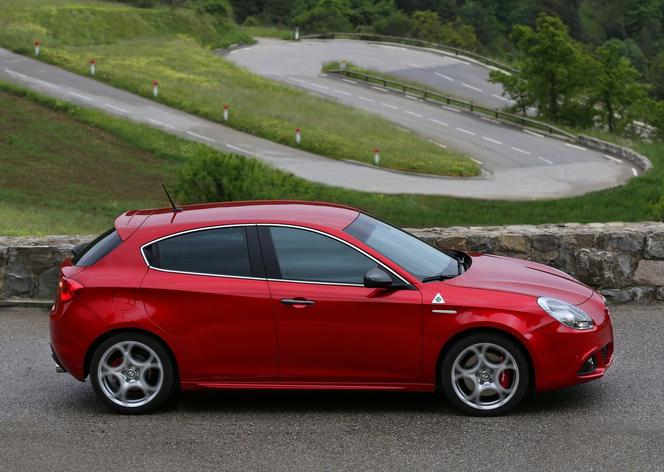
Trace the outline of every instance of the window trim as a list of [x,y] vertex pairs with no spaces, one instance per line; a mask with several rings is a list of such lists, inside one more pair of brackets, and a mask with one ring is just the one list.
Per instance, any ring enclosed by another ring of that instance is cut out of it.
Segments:
[[[413,286],[409,282],[396,272],[374,257],[363,250],[357,247],[353,244],[343,239],[323,231],[303,226],[289,224],[269,223],[257,223],[256,227],[283,227],[303,230],[319,234],[328,237],[341,243],[360,253],[374,262],[381,268],[393,275],[403,283],[405,288]],[[267,280],[277,282],[286,282],[310,284],[342,286],[364,287],[364,284],[358,284],[338,282],[307,281],[282,278],[272,278],[268,277]],[[271,251],[276,260],[276,254],[273,247]]]
[[256,227],[256,224],[230,224],[226,225],[219,225],[203,227],[181,231],[157,238],[140,246],[139,251],[147,268],[162,272],[178,274],[193,275],[223,278],[250,280],[257,280],[266,281],[267,277],[242,276],[218,274],[214,274],[202,272],[198,272],[180,271],[156,267],[151,265],[147,259],[144,249],[148,246],[160,242],[160,241],[185,234],[202,231],[227,228],[240,227],[245,228],[245,241],[247,248],[251,268],[253,272],[253,268],[251,263],[252,257],[250,251],[249,237],[246,232],[246,228]]

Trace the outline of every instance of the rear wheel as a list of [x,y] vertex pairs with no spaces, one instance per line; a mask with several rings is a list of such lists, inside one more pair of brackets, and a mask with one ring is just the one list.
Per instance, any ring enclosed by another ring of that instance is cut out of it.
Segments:
[[105,341],[97,348],[92,357],[90,372],[91,382],[97,396],[111,409],[119,413],[137,414],[153,411],[167,401],[174,389],[175,371],[171,357],[161,344],[150,337],[139,333],[122,333],[113,336]]
[[442,363],[441,382],[446,396],[455,407],[464,413],[476,416],[497,416],[512,410],[522,399],[526,393],[529,383],[529,371],[527,358],[522,348],[508,337],[492,333],[476,333],[458,340],[449,348]]

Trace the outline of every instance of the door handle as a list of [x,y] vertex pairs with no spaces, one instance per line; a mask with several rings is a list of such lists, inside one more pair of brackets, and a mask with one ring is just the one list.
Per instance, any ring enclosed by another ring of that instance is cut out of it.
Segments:
[[315,303],[315,302],[311,300],[296,298],[285,298],[280,300],[280,303],[284,305],[291,305],[297,307],[303,307],[316,304]]

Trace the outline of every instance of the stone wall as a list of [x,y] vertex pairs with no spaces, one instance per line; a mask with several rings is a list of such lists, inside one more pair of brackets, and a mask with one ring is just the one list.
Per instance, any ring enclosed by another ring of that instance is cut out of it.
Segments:
[[[483,227],[456,227],[408,230],[439,247],[453,248],[474,252],[486,252],[531,260],[551,265],[568,273],[600,291],[613,302],[655,300],[664,300],[664,223],[642,223],[636,224],[609,223],[605,224],[568,224],[562,225]],[[45,237],[0,237],[0,301],[23,299],[52,299],[57,281],[59,265],[75,245],[91,240],[92,236],[49,236]]]

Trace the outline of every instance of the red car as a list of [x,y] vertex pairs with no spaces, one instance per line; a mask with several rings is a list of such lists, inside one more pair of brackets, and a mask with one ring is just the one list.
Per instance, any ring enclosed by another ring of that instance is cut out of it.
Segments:
[[59,371],[66,371],[82,382],[88,375],[99,398],[114,411],[139,414],[160,407],[177,389],[305,389],[439,391],[460,411],[474,415],[499,415],[517,406],[528,390],[543,391],[572,385],[601,377],[612,360],[613,332],[604,297],[564,273],[541,264],[498,256],[438,250],[413,236],[352,208],[323,203],[266,201],[200,205],[128,212],[116,219],[115,226],[62,265],[58,295],[49,318],[53,355]]

